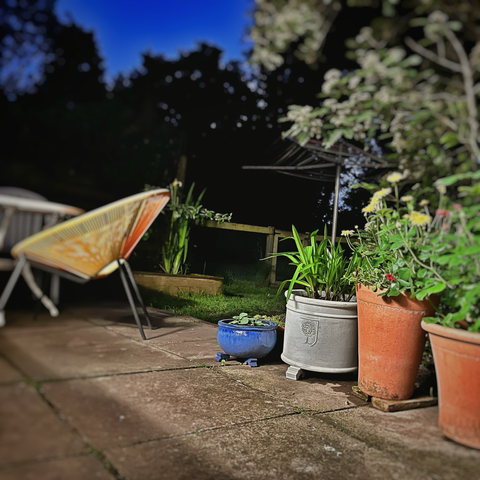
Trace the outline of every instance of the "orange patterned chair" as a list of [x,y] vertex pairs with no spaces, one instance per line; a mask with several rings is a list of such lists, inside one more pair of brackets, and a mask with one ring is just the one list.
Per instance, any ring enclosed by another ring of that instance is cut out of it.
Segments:
[[[16,244],[11,251],[13,257],[18,258],[18,262],[0,298],[0,324],[4,317],[5,305],[23,269],[31,265],[80,283],[104,277],[118,269],[137,325],[144,340],[146,339],[141,322],[137,313],[134,300],[127,280],[129,280],[142,307],[149,327],[152,328],[149,316],[142,300],[127,260],[146,231],[168,202],[171,195],[167,189],[157,189],[131,196],[71,219],[35,234]],[[49,299],[42,293],[41,301],[48,309]]]

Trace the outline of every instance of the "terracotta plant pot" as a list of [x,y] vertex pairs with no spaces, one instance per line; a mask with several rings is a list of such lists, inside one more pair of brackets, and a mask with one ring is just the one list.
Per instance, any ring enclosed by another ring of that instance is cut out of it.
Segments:
[[[374,397],[392,400],[402,400],[410,398],[413,393],[417,374],[426,342],[426,335],[421,326],[422,317],[433,315],[435,309],[428,299],[421,301],[410,298],[409,294],[404,293],[395,297],[377,297],[379,291],[375,292],[369,287],[359,284],[356,289],[358,316],[358,335],[359,369],[358,386],[363,392]],[[439,301],[437,297],[431,301]]]
[[429,334],[433,352],[438,387],[439,407],[439,427],[447,437],[459,443],[473,448],[480,449],[480,334],[463,330],[422,322],[422,326]]

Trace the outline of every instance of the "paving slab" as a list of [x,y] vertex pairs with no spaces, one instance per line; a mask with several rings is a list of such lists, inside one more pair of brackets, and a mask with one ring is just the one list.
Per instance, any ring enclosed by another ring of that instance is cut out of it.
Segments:
[[298,381],[287,379],[285,375],[288,365],[283,363],[261,365],[258,367],[250,369],[243,366],[229,366],[219,369],[220,374],[237,381],[253,389],[286,401],[291,405],[299,408],[317,411],[328,411],[368,404],[352,394],[351,386],[357,384],[356,375],[344,375],[322,374],[314,372],[308,372],[307,377]]
[[[285,373],[288,366],[272,354],[259,361],[259,368],[250,368],[231,360],[225,367],[213,360],[217,350],[216,325],[159,311],[154,313],[157,330],[145,330],[152,340],[142,342],[127,303],[118,302],[102,306],[66,308],[58,319],[48,316],[8,312],[6,328],[0,330],[0,392],[0,479],[60,479],[111,478],[98,459],[87,454],[87,445],[102,450],[117,471],[128,479],[270,479],[366,479],[460,480],[479,477],[480,451],[461,446],[445,438],[438,428],[438,407],[401,412],[383,413],[352,394],[352,386],[357,384],[356,375],[332,375],[310,372],[300,381],[286,380]],[[42,395],[24,382],[21,373],[42,381]]]
[[88,480],[98,479],[103,480],[114,480],[115,478],[111,473],[107,471],[102,463],[96,458],[91,455],[83,455],[79,456],[34,463],[31,464],[3,469],[0,468],[0,476],[2,480]]
[[41,334],[26,337],[22,336],[0,338],[0,351],[20,369],[34,379],[39,381],[49,379],[56,379],[144,371],[149,371],[153,369],[174,368],[188,366],[192,363],[178,356],[151,347],[145,342],[141,344],[120,334],[101,328],[91,326],[87,328],[57,331],[46,331]]
[[323,421],[352,437],[367,443],[373,448],[377,448],[395,455],[412,465],[426,470],[444,480],[460,480],[479,477],[480,459],[480,451],[465,447],[447,439],[438,428],[438,407],[431,407],[399,412],[382,412],[370,407],[324,414],[320,417]]
[[[167,317],[158,322],[153,316],[152,321],[155,330],[150,330],[148,327],[144,328],[148,343],[156,345],[164,345],[173,343],[209,340],[216,340],[217,330],[216,325],[207,323],[192,322],[186,319],[173,317]],[[137,327],[121,324],[111,324],[105,327],[110,330],[124,335],[140,341],[141,339],[140,333]]]
[[22,381],[24,378],[22,374],[15,368],[4,358],[0,356],[0,385],[16,382]]
[[428,473],[411,466],[390,453],[378,450],[339,431],[328,424],[320,422],[318,416],[292,415],[234,427],[229,426],[225,428],[118,448],[108,449],[104,452],[120,473],[130,480],[184,480],[223,479],[302,480],[306,479],[405,480],[417,480],[434,479]]
[[[16,385],[0,387],[0,465],[13,464],[17,462],[36,461],[46,458],[83,452],[86,446],[79,435],[75,433],[69,425],[61,420],[33,387],[21,383]],[[0,472],[0,478],[4,478]]]
[[[185,317],[175,317],[165,312],[151,311],[150,316],[154,330],[145,329],[147,339],[149,346],[160,348],[163,351],[169,352],[189,360],[196,365],[219,365],[215,359],[216,353],[220,350],[217,340],[217,325],[192,319]],[[135,325],[127,325],[124,323],[109,323],[106,327],[107,329],[138,341],[142,341],[138,330]]]
[[44,385],[46,397],[91,444],[98,448],[102,448],[184,434],[202,429],[231,425],[294,412],[294,408],[286,403],[255,391],[237,382],[218,374],[215,369],[203,368],[194,368],[186,370],[164,371],[151,373],[54,382]]
[[[108,325],[119,326],[126,326],[131,328],[133,333],[137,328],[134,317],[128,303],[111,302],[106,304],[86,306],[82,305],[68,307],[68,313],[72,315],[77,316],[97,325],[104,326]],[[147,308],[153,327],[158,328],[170,325],[177,325],[197,323],[203,323],[202,321],[191,317],[185,317],[172,315],[172,313],[165,310],[158,309],[151,307]],[[137,306],[137,311],[144,327],[148,330],[147,323],[144,317],[143,310]]]
[[0,338],[8,338],[22,336],[28,336],[42,334],[47,332],[51,332],[81,328],[87,328],[92,326],[87,321],[79,316],[73,316],[67,312],[63,312],[57,317],[51,317],[48,313],[44,312],[35,315],[32,310],[19,312],[6,311],[6,325],[0,329]]
[[131,314],[131,310],[127,301],[123,302],[119,301],[101,301],[103,302],[75,303],[71,303],[63,308],[63,312],[67,313],[70,315],[86,319],[95,318],[104,322],[113,322],[118,321],[118,317],[121,316]]
[[[165,351],[178,355],[190,361],[196,365],[220,366],[220,363],[215,359],[217,353],[220,349],[216,339],[212,339],[208,340],[202,340],[185,342],[162,344],[157,347]],[[238,361],[232,360],[231,364],[238,364]]]

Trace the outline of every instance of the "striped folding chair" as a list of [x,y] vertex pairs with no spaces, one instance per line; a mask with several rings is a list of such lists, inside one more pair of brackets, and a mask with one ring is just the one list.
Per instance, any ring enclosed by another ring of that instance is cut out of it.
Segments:
[[[18,258],[18,262],[0,298],[0,325],[5,318],[4,308],[17,281],[23,270],[31,265],[79,283],[85,283],[90,280],[105,277],[118,269],[137,325],[143,340],[146,339],[130,288],[129,281],[142,307],[149,327],[153,328],[127,260],[146,231],[168,202],[171,195],[167,189],[157,189],[131,196],[94,210],[39,232],[19,242],[12,248],[11,253],[14,258]],[[42,294],[42,302],[50,311],[48,297]]]

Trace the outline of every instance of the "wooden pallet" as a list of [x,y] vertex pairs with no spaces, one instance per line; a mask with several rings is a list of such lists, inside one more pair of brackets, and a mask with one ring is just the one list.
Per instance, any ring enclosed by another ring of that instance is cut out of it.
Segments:
[[356,396],[367,402],[371,402],[373,407],[382,411],[387,412],[403,411],[408,410],[433,406],[438,405],[438,399],[435,397],[424,395],[415,396],[406,400],[387,400],[376,397],[373,397],[361,391],[358,386],[352,386],[352,393]]

